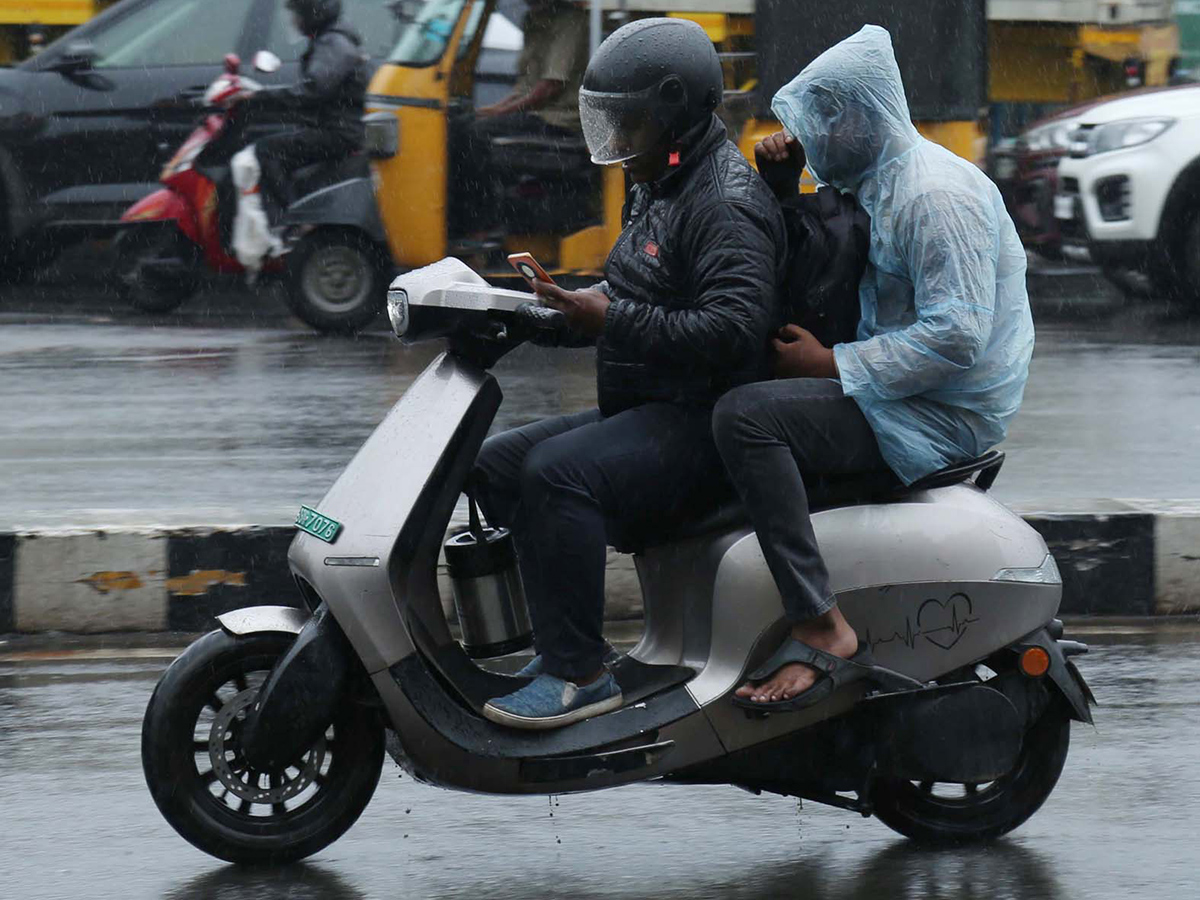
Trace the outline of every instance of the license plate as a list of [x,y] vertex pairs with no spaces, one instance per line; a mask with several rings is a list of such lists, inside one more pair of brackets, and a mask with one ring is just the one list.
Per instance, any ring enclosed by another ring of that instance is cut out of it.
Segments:
[[1072,195],[1060,195],[1055,195],[1054,202],[1054,215],[1056,219],[1067,220],[1071,220],[1075,218],[1075,204],[1076,198]]
[[328,543],[333,543],[343,527],[341,523],[321,514],[306,506],[302,506],[294,524],[300,529],[313,536]]

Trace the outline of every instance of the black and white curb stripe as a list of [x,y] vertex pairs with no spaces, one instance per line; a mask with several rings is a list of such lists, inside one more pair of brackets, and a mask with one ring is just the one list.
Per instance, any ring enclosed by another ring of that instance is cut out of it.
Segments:
[[[300,601],[286,564],[286,552],[295,532],[292,526],[216,526],[182,529],[43,530],[0,535],[0,632],[204,631],[211,627],[215,614],[254,604],[299,605]],[[1047,511],[1034,507],[1018,509],[1045,538],[1056,559],[1064,580],[1063,614],[1143,616],[1200,612],[1200,501],[1140,503],[1131,501],[1105,501],[1074,509]],[[616,621],[641,618],[641,603],[631,558],[609,552],[606,618]],[[443,573],[442,596],[449,606],[451,594]]]

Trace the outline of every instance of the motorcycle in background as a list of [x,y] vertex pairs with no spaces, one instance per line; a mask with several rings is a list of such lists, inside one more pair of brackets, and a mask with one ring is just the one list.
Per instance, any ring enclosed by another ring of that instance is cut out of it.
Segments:
[[[263,86],[240,74],[241,60],[234,53],[225,57],[225,71],[208,89],[200,102],[207,112],[159,175],[163,187],[131,206],[122,217],[117,242],[119,291],[137,309],[155,314],[173,310],[197,293],[212,276],[246,274],[230,246],[238,197],[231,170],[231,158],[247,144],[248,115],[241,101]],[[385,232],[377,207],[368,158],[385,158],[395,153],[394,127],[394,120],[379,121],[367,116],[367,151],[338,161],[308,166],[293,174],[297,199],[286,211],[283,225],[298,238],[287,254],[265,260],[261,273],[265,280],[282,280],[288,305],[299,318],[321,332],[352,333],[367,325],[382,310],[393,269]],[[254,68],[267,74],[280,68],[279,58],[261,50],[255,57]]]

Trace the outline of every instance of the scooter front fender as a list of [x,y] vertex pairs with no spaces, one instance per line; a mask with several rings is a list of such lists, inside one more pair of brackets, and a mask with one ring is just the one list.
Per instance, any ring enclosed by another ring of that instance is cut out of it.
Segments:
[[276,771],[300,757],[323,733],[349,688],[357,663],[348,639],[324,603],[307,620],[286,654],[276,663],[246,717],[242,730],[241,746],[247,761],[258,771]]
[[232,636],[240,637],[258,633],[278,633],[299,634],[310,617],[308,611],[293,607],[281,606],[258,606],[239,609],[225,613],[216,617],[222,629]]
[[168,188],[163,188],[150,194],[130,207],[121,217],[120,224],[124,227],[146,225],[156,225],[167,222],[174,222],[190,240],[199,241],[190,207],[180,194]]

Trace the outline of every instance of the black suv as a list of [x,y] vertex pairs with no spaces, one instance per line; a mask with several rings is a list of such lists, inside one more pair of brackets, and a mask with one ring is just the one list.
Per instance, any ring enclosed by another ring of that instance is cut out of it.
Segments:
[[[0,262],[12,269],[76,236],[100,234],[113,227],[128,206],[156,188],[160,170],[198,122],[196,100],[221,72],[224,55],[235,52],[245,61],[244,72],[257,49],[271,50],[285,62],[274,75],[252,74],[255,79],[267,84],[294,81],[306,40],[294,32],[284,0],[124,0],[54,43],[40,55],[12,69],[0,69]],[[343,0],[343,21],[365,38],[365,50],[378,61],[391,51],[403,26],[393,11],[394,0]]]

